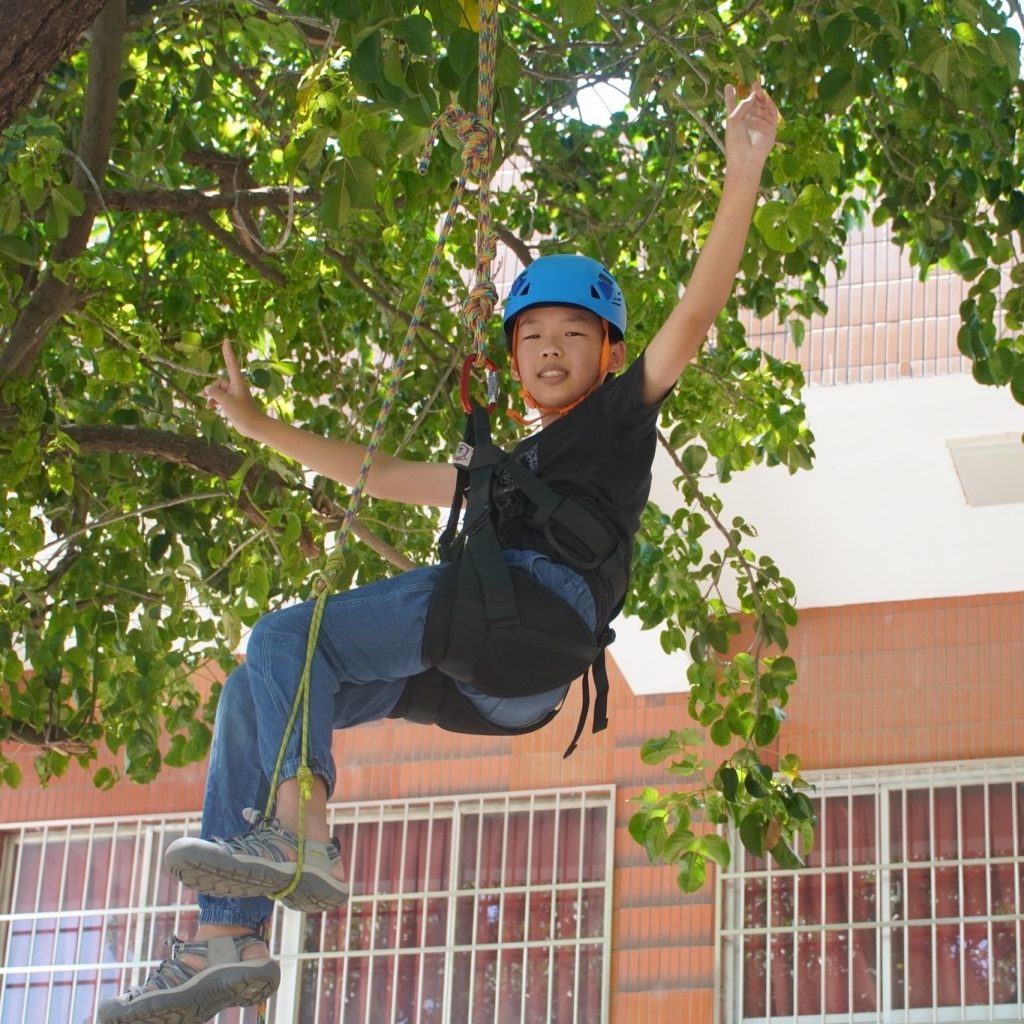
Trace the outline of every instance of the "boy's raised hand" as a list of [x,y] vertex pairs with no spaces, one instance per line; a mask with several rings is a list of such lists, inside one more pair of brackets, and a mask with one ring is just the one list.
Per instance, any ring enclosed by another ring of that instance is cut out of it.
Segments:
[[735,87],[727,84],[725,91],[727,118],[725,138],[726,159],[727,169],[738,170],[744,167],[757,170],[758,175],[774,144],[778,121],[778,110],[759,82],[754,82],[749,94],[742,101],[738,101]]
[[202,390],[202,394],[207,400],[207,408],[216,408],[224,414],[238,432],[245,436],[251,436],[256,425],[265,415],[254,400],[229,341],[225,340],[222,344],[222,351],[227,372],[227,378],[222,377]]

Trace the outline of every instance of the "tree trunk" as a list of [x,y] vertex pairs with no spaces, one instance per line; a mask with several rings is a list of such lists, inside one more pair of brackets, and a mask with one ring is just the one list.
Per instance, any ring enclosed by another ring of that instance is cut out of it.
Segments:
[[[126,15],[126,0],[101,0],[102,12],[96,17],[89,62],[89,76],[77,157],[72,183],[85,195],[92,190],[93,182],[102,187],[108,161],[117,106]],[[6,346],[0,353],[0,385],[14,375],[28,375],[50,330],[57,321],[74,307],[77,298],[71,286],[47,271],[20,312]],[[84,213],[70,220],[68,234],[53,247],[52,262],[59,263],[71,259],[86,248],[95,215],[95,207],[87,206]],[[86,0],[67,0],[63,4],[45,0],[39,5],[48,9],[83,6]],[[0,0],[1,18],[10,0]],[[14,18],[15,22],[27,20]]]
[[0,73],[0,131],[12,123],[21,108],[31,101],[34,91],[40,86],[55,63],[74,47],[81,34],[91,25],[104,5],[105,0],[0,0]]

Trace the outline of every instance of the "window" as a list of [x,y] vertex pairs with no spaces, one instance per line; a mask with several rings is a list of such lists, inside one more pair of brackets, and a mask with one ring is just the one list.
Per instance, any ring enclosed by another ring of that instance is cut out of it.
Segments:
[[1021,928],[1024,833],[1024,761],[997,762],[821,775],[817,779],[819,827],[805,870],[789,873],[741,852],[736,844],[733,870],[723,874],[723,914],[720,937],[723,1004],[726,1021],[793,1021],[974,1022],[1022,1019]]
[[[351,881],[352,899],[341,911],[310,917],[275,909],[273,952],[282,962],[282,986],[272,1003],[271,1020],[316,1024],[535,1024],[590,1024],[608,1019],[613,792],[606,788],[331,807],[333,821]],[[162,852],[170,841],[199,827],[195,817],[26,826],[4,833],[0,876],[0,940],[5,956],[0,972],[0,1024],[91,1024],[96,1001],[138,983],[165,954],[164,937],[190,934],[197,920],[192,895],[163,871]],[[218,1024],[240,1024],[242,1013],[228,1010]]]

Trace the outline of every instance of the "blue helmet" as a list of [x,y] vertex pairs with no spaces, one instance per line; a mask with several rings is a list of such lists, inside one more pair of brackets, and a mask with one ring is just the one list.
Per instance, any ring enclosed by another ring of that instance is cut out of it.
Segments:
[[592,312],[608,322],[611,342],[623,340],[626,326],[626,308],[622,292],[612,276],[599,262],[581,255],[557,254],[540,257],[523,270],[513,283],[504,307],[503,329],[510,342],[516,316],[530,307],[553,304],[577,306]]

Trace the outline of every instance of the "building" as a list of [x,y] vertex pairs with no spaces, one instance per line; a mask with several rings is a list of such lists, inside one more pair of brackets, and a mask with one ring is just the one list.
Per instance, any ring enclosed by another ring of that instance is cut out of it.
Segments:
[[[389,722],[336,737],[339,779],[333,815],[352,878],[353,898],[344,911],[311,919],[278,909],[272,937],[285,977],[270,1014],[274,1022],[653,1024],[844,1021],[1024,1021],[1024,857],[1024,548],[1019,539],[1024,488],[1023,410],[1006,393],[976,386],[954,346],[961,282],[939,272],[923,285],[882,234],[868,231],[851,242],[847,277],[829,287],[830,318],[812,324],[800,353],[811,386],[805,395],[819,459],[812,474],[751,470],[723,489],[726,510],[758,525],[760,543],[797,583],[801,614],[789,649],[801,671],[779,745],[800,754],[819,803],[818,841],[801,873],[784,872],[735,850],[732,866],[696,895],[683,896],[670,868],[651,866],[626,831],[633,796],[645,785],[669,788],[671,777],[639,760],[641,742],[686,723],[685,666],[627,626],[615,649],[609,729],[561,758],[575,724],[575,699],[546,731],[518,739],[467,738]],[[192,928],[191,900],[160,868],[168,841],[197,826],[204,771],[167,769],[147,788],[125,784],[103,794],[76,770],[41,792],[29,771],[19,791],[5,791],[0,853],[0,1024],[77,1024],[90,1021],[97,995],[119,992],[163,956],[162,938]],[[783,352],[785,334],[751,325],[764,347]],[[670,468],[660,467],[653,499],[671,504]],[[221,1023],[255,1020],[251,1011],[222,1014]]]

